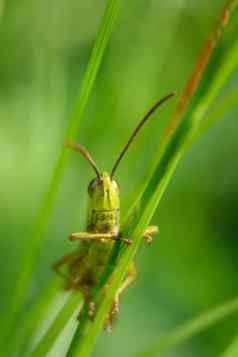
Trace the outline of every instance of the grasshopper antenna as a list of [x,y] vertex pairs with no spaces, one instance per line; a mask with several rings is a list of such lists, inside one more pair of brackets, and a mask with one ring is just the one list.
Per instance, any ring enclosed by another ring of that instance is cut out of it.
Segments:
[[73,143],[67,140],[66,139],[65,144],[67,147],[72,149],[81,153],[84,158],[89,162],[91,166],[94,170],[95,171],[98,178],[100,179],[100,171],[97,166],[95,162],[92,158],[90,154],[82,145],[77,143]]
[[146,113],[137,126],[134,130],[129,139],[127,143],[124,147],[117,159],[115,163],[111,172],[111,177],[113,177],[118,166],[128,149],[131,144],[134,140],[136,136],[140,130],[144,125],[149,118],[157,109],[160,106],[170,98],[174,96],[176,94],[173,92],[165,96],[155,103],[153,107]]

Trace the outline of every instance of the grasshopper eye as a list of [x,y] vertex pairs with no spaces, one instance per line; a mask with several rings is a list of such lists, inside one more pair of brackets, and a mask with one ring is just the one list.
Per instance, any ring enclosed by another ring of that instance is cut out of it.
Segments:
[[88,192],[90,196],[92,196],[96,189],[97,183],[97,179],[93,179],[90,183],[88,187]]

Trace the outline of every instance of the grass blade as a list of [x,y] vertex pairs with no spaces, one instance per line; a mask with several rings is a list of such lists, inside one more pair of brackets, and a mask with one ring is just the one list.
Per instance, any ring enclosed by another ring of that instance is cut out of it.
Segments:
[[81,295],[77,292],[72,293],[69,299],[65,304],[60,312],[55,319],[52,324],[47,331],[30,355],[33,357],[42,357],[46,356],[51,349],[64,328],[66,324],[75,312],[79,307],[82,300]]
[[[176,346],[180,345],[201,332],[217,323],[221,320],[233,314],[238,312],[238,298],[236,298],[218,307],[211,309],[192,320],[177,328],[175,331],[171,332],[164,336],[161,336],[158,342],[153,343],[147,350],[134,355],[140,357],[144,357],[163,356],[162,353]],[[228,357],[227,355],[223,357]]]
[[[39,253],[40,248],[42,244],[44,233],[48,223],[49,219],[59,188],[60,184],[69,154],[69,151],[62,146],[57,163],[52,176],[48,191],[46,194],[39,212],[33,225],[32,239],[29,243],[28,252],[24,259],[22,271],[20,272],[13,305],[13,315],[17,312],[22,305],[26,297],[30,282],[34,265]],[[70,124],[66,136],[69,139],[74,139],[77,133],[80,121],[82,117],[102,60],[105,49],[110,37],[118,11],[118,0],[109,0],[105,12],[86,71],[83,81],[81,85],[80,92],[71,118],[70,119]]]

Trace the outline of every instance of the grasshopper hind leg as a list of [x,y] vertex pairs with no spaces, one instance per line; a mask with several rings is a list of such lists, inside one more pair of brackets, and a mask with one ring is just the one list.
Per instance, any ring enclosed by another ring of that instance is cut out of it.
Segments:
[[[65,283],[64,290],[78,290],[82,294],[84,302],[87,307],[88,317],[93,321],[95,313],[95,304],[92,300],[90,291],[90,287],[81,280],[79,276],[77,267],[79,266],[82,260],[82,252],[77,251],[63,257],[54,263],[52,267],[58,275],[64,279]],[[65,266],[68,266],[68,272],[61,269]],[[81,311],[78,316],[78,320],[80,319]],[[74,271],[75,265],[77,270]]]
[[60,259],[54,263],[53,264],[52,266],[55,271],[57,274],[65,279],[69,277],[60,269],[65,265],[70,264],[79,256],[79,252],[74,252],[69,254],[65,256],[64,256]]
[[[81,260],[81,254],[78,250],[74,252],[69,254],[65,256],[64,256],[53,264],[53,268],[58,275],[64,279],[66,283],[64,288],[67,290],[75,289],[78,290],[78,283],[77,285],[78,280],[70,271],[72,266],[77,262]],[[69,267],[68,268],[65,272],[62,268],[65,266]]]

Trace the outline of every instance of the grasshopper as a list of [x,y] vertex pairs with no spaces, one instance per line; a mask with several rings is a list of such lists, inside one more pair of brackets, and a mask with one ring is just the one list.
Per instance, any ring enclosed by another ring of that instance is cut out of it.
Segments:
[[[53,266],[57,273],[65,279],[65,284],[64,288],[67,290],[77,290],[81,292],[88,310],[88,315],[92,320],[95,312],[95,304],[92,300],[92,292],[103,273],[113,248],[114,242],[119,240],[127,245],[134,243],[127,237],[123,237],[120,231],[120,192],[118,184],[114,177],[119,164],[139,131],[151,115],[162,104],[175,94],[171,93],[161,99],[146,113],[133,132],[117,159],[110,174],[104,171],[100,171],[94,160],[86,149],[79,144],[66,142],[67,147],[77,151],[86,159],[96,173],[96,177],[89,183],[88,190],[89,199],[87,221],[87,231],[78,233],[73,233],[68,237],[72,241],[81,241],[80,247],[70,254],[63,257],[59,260]],[[134,263],[132,263],[129,268],[125,279],[118,290],[115,297],[105,325],[110,329],[112,322],[118,311],[119,305],[119,297],[123,290],[127,288],[137,275]],[[158,233],[158,226],[149,226],[142,235],[147,243],[151,243],[153,235]],[[67,267],[67,271],[62,270],[63,265]]]

